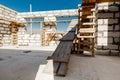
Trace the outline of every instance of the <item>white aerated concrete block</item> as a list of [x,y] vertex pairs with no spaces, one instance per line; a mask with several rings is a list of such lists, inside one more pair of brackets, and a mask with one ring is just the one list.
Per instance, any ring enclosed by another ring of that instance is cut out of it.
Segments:
[[29,37],[24,36],[23,39],[28,39]]
[[115,30],[120,30],[120,26],[119,25],[115,25]]
[[29,40],[24,40],[25,43],[29,43]]
[[99,46],[102,45],[106,46],[108,43],[108,38],[97,38],[97,43]]
[[116,12],[118,13],[115,13],[115,17],[118,18],[120,17],[120,12]]
[[108,38],[108,44],[112,44],[113,42],[113,38]]
[[113,30],[113,25],[109,26],[108,25],[108,30]]
[[103,36],[102,32],[98,32],[97,35],[98,37],[102,37]]
[[108,22],[109,24],[108,19],[102,19],[104,20],[104,24],[108,24]]
[[7,34],[10,34],[12,32],[8,31],[7,30]]
[[30,42],[35,43],[37,41],[33,40],[30,40]]
[[108,25],[98,25],[98,31],[108,31]]
[[118,19],[109,19],[108,23],[109,21],[109,24],[117,24],[118,23]]
[[35,40],[40,40],[40,38],[35,38]]
[[118,45],[114,45],[110,44],[112,45],[108,45],[109,49],[118,49]]
[[116,43],[120,42],[120,39],[118,38],[114,38],[114,42]]
[[115,6],[109,6],[109,10],[112,11],[119,11],[119,7]]
[[30,47],[31,46],[35,45],[35,43],[29,43]]
[[120,32],[114,32],[113,35],[115,37],[120,37]]
[[107,5],[103,6],[104,11],[105,10],[108,10],[110,8],[108,7],[110,6]]
[[100,25],[98,24],[102,25],[104,21],[102,20],[104,19],[98,19],[97,24]]
[[4,17],[4,15],[2,14],[0,14],[0,17]]
[[113,37],[114,32],[113,34],[113,32],[108,32],[108,37]]
[[19,43],[23,42],[23,40],[18,40]]
[[6,43],[10,43],[12,41],[9,40],[5,40]]
[[108,32],[106,31],[103,32],[103,37],[108,37]]
[[4,28],[2,27],[0,27],[0,30],[4,30]]
[[7,33],[7,31],[1,31],[1,33]]
[[10,28],[5,28],[6,31],[10,31]]
[[8,27],[8,25],[3,24],[3,27]]
[[113,18],[113,13],[98,13],[97,16],[99,18]]
[[40,46],[40,43],[36,43],[37,46]]

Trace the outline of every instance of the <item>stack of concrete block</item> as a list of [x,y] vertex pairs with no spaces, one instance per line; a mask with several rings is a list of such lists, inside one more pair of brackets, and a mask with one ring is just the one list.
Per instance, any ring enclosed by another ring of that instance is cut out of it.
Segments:
[[11,36],[10,27],[10,23],[6,21],[0,20],[0,46],[10,45],[11,43]]
[[103,49],[112,50],[119,50],[118,46],[119,48],[120,38],[120,2],[104,2],[106,3],[101,3],[97,4],[97,36],[96,34],[97,38],[96,40],[97,42],[97,48],[100,49],[105,50]]
[[0,46],[6,46],[11,45],[11,38],[12,40],[11,33],[11,29],[10,31],[11,28],[9,20],[10,21],[15,21],[16,20],[17,12],[13,10],[2,5],[0,5],[0,19],[1,17],[0,24]]
[[4,46],[7,45],[7,46],[11,44],[11,36],[10,27],[10,23],[9,22],[0,20],[0,46]]
[[20,27],[18,33],[18,45],[21,46],[40,46],[40,34],[31,34],[33,35],[27,34],[27,33],[25,29],[25,27]]
[[0,5],[0,17],[3,19],[14,21],[16,20],[17,12],[13,10],[2,5]]

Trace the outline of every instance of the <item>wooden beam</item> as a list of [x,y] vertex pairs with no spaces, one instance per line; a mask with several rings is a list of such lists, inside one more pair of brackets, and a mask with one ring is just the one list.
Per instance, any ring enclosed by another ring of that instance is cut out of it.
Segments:
[[89,19],[95,19],[97,17],[95,16],[80,16],[80,18],[84,19],[88,18]]
[[94,33],[95,31],[95,29],[93,28],[80,28],[79,32],[82,33]]
[[96,2],[98,3],[109,2],[120,2],[120,0],[97,0]]
[[92,22],[86,22],[84,23],[80,24],[82,25],[96,25],[96,23]]
[[83,36],[77,35],[78,38],[95,38],[95,36]]
[[[71,22],[71,20],[59,20],[57,21],[51,21],[47,23],[62,23]],[[18,23],[30,24],[30,23],[35,24],[46,23],[42,21],[35,21],[37,22],[33,21],[35,22],[20,22]]]

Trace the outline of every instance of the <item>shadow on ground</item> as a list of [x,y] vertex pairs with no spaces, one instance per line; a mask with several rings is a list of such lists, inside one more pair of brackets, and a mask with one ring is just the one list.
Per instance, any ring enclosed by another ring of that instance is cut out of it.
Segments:
[[52,53],[52,51],[37,51],[33,50],[35,51],[29,50],[2,50],[1,48],[0,53],[0,80],[35,80],[36,75],[40,66],[43,65],[44,65],[47,63],[46,59],[48,55],[49,57]]

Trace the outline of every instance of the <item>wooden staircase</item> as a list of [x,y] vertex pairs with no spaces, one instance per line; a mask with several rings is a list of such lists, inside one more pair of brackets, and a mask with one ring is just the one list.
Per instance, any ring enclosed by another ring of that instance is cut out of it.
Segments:
[[90,2],[89,3],[84,0],[83,1],[83,2],[81,6],[83,8],[80,9],[79,7],[78,12],[79,12],[78,21],[79,26],[78,27],[78,32],[77,36],[78,40],[78,54],[81,53],[83,53],[85,51],[90,51],[92,54],[92,56],[95,56],[94,45],[95,47],[95,40],[94,42],[95,38],[95,34],[96,30],[95,25],[96,25],[95,20],[96,16],[95,18],[95,0],[94,0]]

